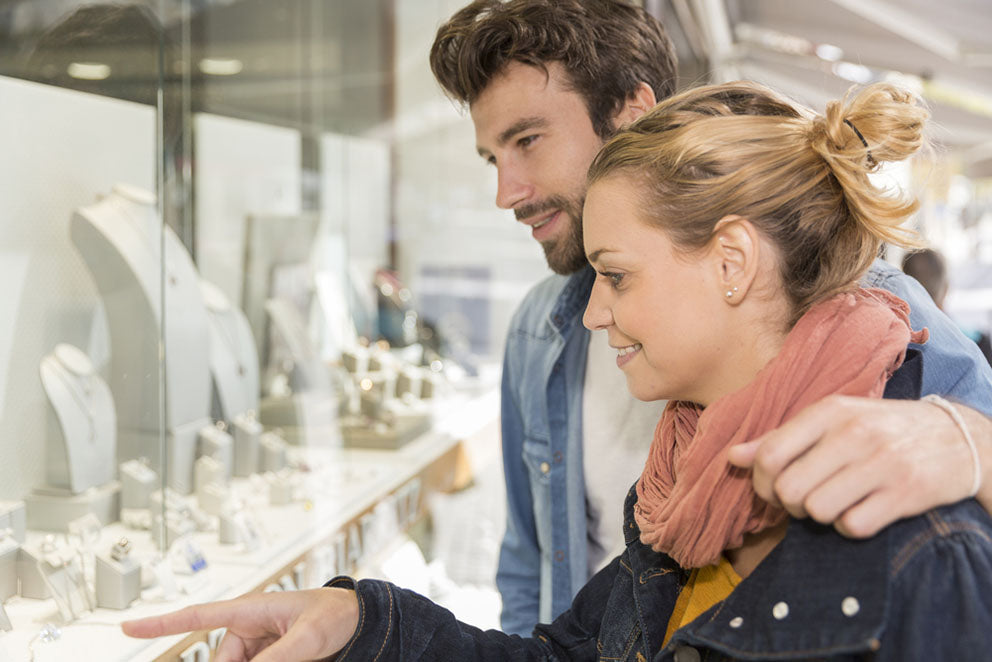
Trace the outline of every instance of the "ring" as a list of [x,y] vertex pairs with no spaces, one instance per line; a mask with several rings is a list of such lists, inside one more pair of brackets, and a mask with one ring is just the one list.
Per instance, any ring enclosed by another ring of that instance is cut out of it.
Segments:
[[110,553],[111,557],[115,560],[120,561],[127,557],[131,549],[131,543],[126,537],[122,537],[113,546]]

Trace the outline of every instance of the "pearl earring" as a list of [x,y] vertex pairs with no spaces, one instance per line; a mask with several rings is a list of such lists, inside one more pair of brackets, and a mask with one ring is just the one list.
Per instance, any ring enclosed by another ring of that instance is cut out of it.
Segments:
[[738,293],[738,287],[734,286],[732,290],[728,290],[726,293],[726,298],[731,298],[737,291]]

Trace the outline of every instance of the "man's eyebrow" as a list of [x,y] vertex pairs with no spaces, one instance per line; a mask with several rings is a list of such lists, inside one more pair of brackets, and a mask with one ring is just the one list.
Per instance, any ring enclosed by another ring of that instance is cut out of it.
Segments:
[[[548,126],[548,120],[542,117],[535,116],[519,119],[499,134],[497,138],[497,145],[502,146],[516,135],[522,132],[536,128],[544,128]],[[490,154],[489,150],[478,146],[477,151],[481,156],[485,157]]]
[[544,117],[534,117],[520,118],[497,136],[497,144],[502,145],[504,144],[517,134],[535,128],[544,128],[549,124]]

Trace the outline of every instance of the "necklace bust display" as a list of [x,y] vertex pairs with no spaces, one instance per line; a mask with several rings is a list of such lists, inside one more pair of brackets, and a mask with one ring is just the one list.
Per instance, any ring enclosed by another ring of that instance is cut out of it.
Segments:
[[72,345],[60,344],[40,361],[39,370],[42,384],[54,414],[48,435],[47,452],[47,480],[51,486],[70,490],[74,494],[79,494],[89,488],[104,484],[113,479],[116,453],[116,418],[112,394],[86,354]]
[[107,375],[119,418],[118,441],[120,460],[158,456],[162,421],[166,429],[171,485],[184,494],[192,488],[193,464],[198,429],[209,423],[211,392],[207,314],[199,286],[199,275],[188,251],[174,231],[162,222],[155,195],[138,188],[118,184],[96,203],[75,210],[70,223],[70,236],[96,282],[107,318],[110,340],[110,363]]
[[241,413],[258,410],[259,374],[258,355],[248,320],[242,311],[233,305],[222,291],[210,282],[201,279],[200,285],[208,316],[210,331],[210,367],[213,384],[213,417],[218,420],[232,421]]

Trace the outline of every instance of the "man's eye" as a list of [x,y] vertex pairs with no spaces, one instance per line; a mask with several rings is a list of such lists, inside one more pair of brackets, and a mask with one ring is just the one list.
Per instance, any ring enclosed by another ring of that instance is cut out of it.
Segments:
[[536,140],[537,136],[532,135],[523,137],[518,140],[518,146],[526,148]]

